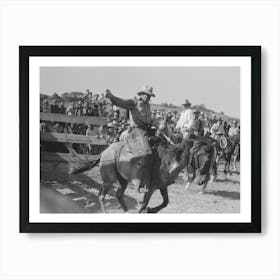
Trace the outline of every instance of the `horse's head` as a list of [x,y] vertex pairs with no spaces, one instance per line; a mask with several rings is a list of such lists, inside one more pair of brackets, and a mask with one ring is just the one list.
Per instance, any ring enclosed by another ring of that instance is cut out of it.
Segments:
[[158,148],[159,156],[161,160],[160,163],[160,174],[161,178],[163,181],[167,181],[170,177],[170,176],[174,176],[178,175],[181,170],[187,165],[187,155],[189,151],[188,143],[186,142],[185,142],[178,145],[171,146],[170,148],[164,148],[161,144]]

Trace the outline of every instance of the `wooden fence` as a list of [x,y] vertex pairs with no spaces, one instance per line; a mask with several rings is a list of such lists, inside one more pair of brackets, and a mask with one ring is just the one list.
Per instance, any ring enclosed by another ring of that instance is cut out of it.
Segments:
[[[50,142],[71,143],[86,144],[99,145],[103,145],[101,146],[107,145],[107,141],[104,139],[100,139],[96,137],[92,136],[81,135],[75,134],[55,133],[51,132],[40,132],[40,140],[43,142]],[[107,120],[106,118],[86,116],[69,116],[64,114],[48,113],[44,113],[40,112],[40,121],[46,121],[56,123],[67,123],[76,124],[95,125],[100,126],[107,125]],[[41,152],[41,160],[48,161],[71,161],[71,157],[69,154],[61,153],[57,153]],[[94,159],[94,156],[89,155],[87,159]]]

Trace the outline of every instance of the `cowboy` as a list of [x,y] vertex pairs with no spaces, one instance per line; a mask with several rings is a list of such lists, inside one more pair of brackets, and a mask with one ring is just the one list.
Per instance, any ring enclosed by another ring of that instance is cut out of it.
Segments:
[[209,119],[209,121],[210,129],[216,122],[217,124],[217,117],[214,113],[212,116],[213,117]]
[[172,113],[173,112],[169,109],[166,116],[166,120],[168,124],[171,124],[173,122],[172,117],[173,119]]
[[157,110],[155,107],[152,112],[152,113],[151,117],[153,122],[157,121]]
[[[137,99],[133,99],[125,100],[117,97],[113,95],[109,89],[106,89],[105,97],[110,99],[113,104],[124,109],[129,110],[130,114],[130,122],[131,126],[147,132],[148,136],[152,136],[152,131],[151,126],[152,122],[150,105],[149,102],[151,97],[155,97],[152,86],[145,86],[136,94],[141,98]],[[137,188],[140,193],[140,189],[144,188],[144,192],[148,192],[146,186],[141,186],[141,185]]]
[[225,133],[223,122],[223,119],[220,117],[219,117],[217,122],[211,127],[211,137],[217,140],[222,136],[226,134]]
[[129,110],[131,114],[131,118],[130,120],[131,124],[133,127],[137,127],[148,132],[152,122],[151,115],[150,106],[149,102],[151,97],[155,97],[154,93],[153,92],[153,88],[149,86],[145,86],[136,94],[140,96],[140,100],[134,99],[135,100],[132,99],[126,100],[116,97],[112,94],[110,90],[106,89],[106,93],[105,97],[110,99],[113,104],[119,107]]
[[[200,117],[200,111],[196,110],[192,113],[194,114],[194,118],[190,127],[188,138],[188,141],[192,141],[193,142],[193,146],[190,150],[189,158],[188,163],[188,171],[189,173],[191,169],[192,170],[191,166],[194,155],[202,146],[206,145],[210,145],[214,143],[214,140],[208,138],[204,136],[204,126],[203,122]],[[196,157],[194,161],[197,161]]]
[[235,120],[232,121],[232,126],[230,128],[228,132],[228,136],[231,137],[236,135],[240,133],[240,130],[238,126],[237,125],[237,121]]
[[176,130],[180,130],[183,135],[184,138],[187,138],[190,127],[194,118],[193,115],[193,113],[190,107],[191,107],[191,103],[186,99],[184,104],[182,104],[184,107],[185,108],[181,114],[179,119],[175,128]]

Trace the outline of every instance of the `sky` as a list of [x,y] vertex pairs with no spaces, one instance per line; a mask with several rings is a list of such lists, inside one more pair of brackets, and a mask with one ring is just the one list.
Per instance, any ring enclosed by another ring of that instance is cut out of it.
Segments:
[[194,105],[204,104],[209,109],[219,112],[223,111],[227,115],[240,118],[240,67],[40,67],[40,93],[50,95],[55,93],[61,94],[65,92],[79,91],[86,92],[86,88],[95,93],[104,93],[106,88],[110,89],[113,94],[119,97],[126,99],[133,98],[144,85],[148,85],[152,86],[156,97],[151,99],[151,103],[159,104],[165,102],[180,106],[186,98]]

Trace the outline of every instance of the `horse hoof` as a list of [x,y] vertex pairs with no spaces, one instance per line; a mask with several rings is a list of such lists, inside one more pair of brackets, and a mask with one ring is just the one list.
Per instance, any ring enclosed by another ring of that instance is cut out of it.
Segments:
[[205,191],[199,191],[198,194],[201,195],[205,194]]
[[191,185],[191,183],[187,183],[185,186],[185,190],[189,189],[189,188]]

